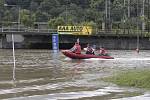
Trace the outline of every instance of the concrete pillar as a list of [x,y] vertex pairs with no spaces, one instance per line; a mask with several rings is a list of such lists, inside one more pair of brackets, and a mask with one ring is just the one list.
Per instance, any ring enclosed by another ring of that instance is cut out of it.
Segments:
[[102,30],[105,30],[105,22],[102,22]]

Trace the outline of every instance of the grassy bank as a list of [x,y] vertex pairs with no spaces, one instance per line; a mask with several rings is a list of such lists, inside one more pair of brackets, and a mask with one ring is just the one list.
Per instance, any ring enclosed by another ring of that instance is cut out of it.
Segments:
[[135,71],[130,71],[118,73],[119,74],[112,76],[114,77],[109,77],[104,79],[105,81],[114,83],[118,85],[124,86],[128,86],[142,88],[150,89],[150,70],[133,70]]

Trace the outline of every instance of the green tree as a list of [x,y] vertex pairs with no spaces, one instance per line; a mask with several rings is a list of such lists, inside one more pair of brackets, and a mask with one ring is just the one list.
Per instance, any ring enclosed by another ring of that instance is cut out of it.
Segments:
[[[18,18],[18,10],[17,6],[18,6],[22,9],[24,9],[27,11],[21,10],[22,17],[21,15],[21,22],[26,26],[32,26],[32,25],[34,21],[39,22],[48,22],[49,20],[49,23],[53,24],[52,22],[54,21],[56,25],[49,25],[56,28],[56,26],[61,23],[58,23],[60,22],[66,25],[78,25],[85,22],[92,22],[96,24],[97,29],[101,29],[102,25],[102,22],[107,22],[109,18],[106,20],[106,7],[105,9],[106,0],[16,0],[12,0],[16,2],[16,7],[4,7],[4,0],[0,0],[0,20],[1,18],[0,23],[3,21],[8,22],[6,23],[16,22]],[[114,23],[121,23],[115,25],[115,29],[118,26],[122,27],[135,28],[136,22],[140,23],[141,25],[141,20],[140,18],[142,10],[142,6],[143,0],[130,0],[130,16],[128,19],[128,0],[125,0],[125,4],[124,5],[124,0],[110,0],[110,8],[108,6],[108,11],[107,13],[109,13],[109,8],[110,10],[110,17],[109,24]],[[145,16],[147,19],[143,21],[147,21],[146,22],[146,26],[148,30],[148,22],[147,22],[149,20],[148,15],[150,13],[148,4],[148,0],[146,0],[145,5]],[[125,19],[125,24],[124,22]],[[125,25],[127,26],[122,26]]]
[[9,12],[11,11],[6,10],[8,11],[4,12],[4,16],[6,17],[3,17],[3,23],[5,26],[9,26],[12,25],[12,21],[13,17],[11,13]]
[[51,28],[56,29],[57,27],[58,26],[65,25],[65,20],[61,17],[59,17],[55,19],[50,19],[48,22],[49,28]]
[[[3,8],[4,3],[3,0],[0,0],[0,19],[3,19],[4,11],[4,6]],[[2,25],[2,20],[0,20],[0,28]]]
[[20,11],[20,13],[21,23],[28,27],[32,27],[35,20],[35,15],[33,15],[35,14],[31,15],[29,10],[24,10],[26,9]]
[[53,8],[57,8],[55,7],[59,6],[59,2],[56,0],[43,0],[43,2],[41,2],[39,9],[42,11],[47,12],[51,12],[49,11]]
[[88,22],[87,23],[86,21],[79,24],[82,26],[91,26],[93,30],[92,29],[92,33],[96,33],[97,29],[97,27],[96,23],[92,21]]
[[48,19],[52,16],[48,14],[49,13],[38,11],[36,11],[35,14],[36,18],[36,22],[44,22],[48,21]]

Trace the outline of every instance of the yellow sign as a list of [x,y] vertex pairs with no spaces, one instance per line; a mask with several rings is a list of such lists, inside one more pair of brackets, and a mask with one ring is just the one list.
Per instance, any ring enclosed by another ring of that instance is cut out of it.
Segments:
[[59,34],[67,34],[80,35],[91,35],[92,33],[92,27],[88,26],[58,26],[58,30],[57,30]]

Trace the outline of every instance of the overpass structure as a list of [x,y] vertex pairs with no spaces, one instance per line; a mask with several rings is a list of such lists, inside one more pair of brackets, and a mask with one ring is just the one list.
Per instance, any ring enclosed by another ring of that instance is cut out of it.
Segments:
[[[60,44],[59,42],[60,49],[67,49],[72,47],[77,38],[79,38],[81,43],[82,47],[86,47],[86,44],[89,43],[93,45],[96,45],[98,49],[101,46],[103,46],[108,49],[136,49],[137,45],[137,40],[139,37],[139,48],[142,49],[150,49],[150,35],[148,34],[143,34],[140,32],[137,34],[125,34],[127,33],[121,34],[121,32],[113,31],[101,31],[91,35],[79,35],[61,34],[60,33],[59,38]],[[11,42],[12,42],[11,38],[11,34],[14,34],[15,46],[15,48],[30,49],[51,49],[52,47],[52,35],[53,33],[57,33],[57,30],[55,29],[21,29],[5,28],[0,28],[0,48],[4,49],[11,48],[12,48]]]

